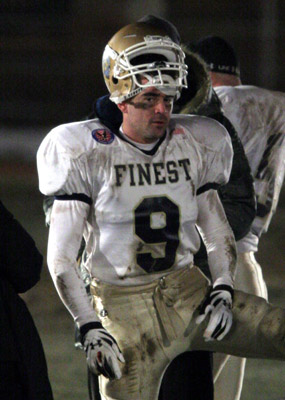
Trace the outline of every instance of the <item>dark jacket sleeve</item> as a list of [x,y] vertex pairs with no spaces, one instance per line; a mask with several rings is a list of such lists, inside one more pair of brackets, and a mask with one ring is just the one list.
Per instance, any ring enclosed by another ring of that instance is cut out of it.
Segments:
[[209,101],[199,108],[197,114],[206,116],[214,119],[221,123],[227,130],[231,138],[233,149],[233,161],[231,174],[228,183],[218,189],[218,193],[221,200],[230,225],[234,233],[236,241],[242,239],[249,231],[252,223],[256,215],[256,201],[252,175],[250,167],[241,142],[235,129],[229,120],[223,114],[221,103],[213,88],[211,94]]
[[[0,353],[2,362],[13,361],[17,364],[18,375],[17,376],[17,384],[21,385],[22,395],[21,399],[38,400],[53,400],[52,389],[49,380],[46,360],[42,342],[31,314],[22,298],[16,293],[14,288],[7,279],[1,277],[0,282],[0,319],[1,323],[0,328]],[[0,399],[4,398],[0,395]]]
[[4,206],[0,200],[0,276],[8,280],[17,293],[23,293],[35,285],[39,280],[43,262],[43,258],[36,247],[34,240],[32,238],[22,226]]
[[[253,179],[248,161],[242,144],[235,129],[229,120],[224,116],[219,98],[213,90],[211,97],[208,103],[203,105],[196,114],[207,116],[216,120],[222,124],[227,130],[231,138],[233,149],[233,161],[231,174],[228,183],[218,188],[218,193],[222,203],[229,223],[233,231],[236,240],[243,238],[249,231],[252,223],[256,215],[256,203]],[[194,263],[211,279],[207,259],[207,252],[202,239],[199,251],[194,255]]]
[[[256,205],[254,188],[253,184],[253,180],[248,162],[243,147],[237,134],[232,125],[222,114],[218,113],[213,115],[212,117],[224,125],[228,131],[231,137],[234,155],[231,173],[228,184],[218,187],[218,193],[222,203],[229,223],[233,231],[236,240],[239,240],[245,236],[249,231],[256,214]],[[201,239],[201,245],[199,250],[194,257],[194,263],[210,278],[211,278],[208,265],[206,247]]]
[[241,142],[235,129],[228,119],[222,114],[217,114],[212,116],[215,119],[224,125],[231,137],[234,155],[232,169],[229,181],[226,185],[222,186],[218,189],[218,193],[221,200],[230,225],[231,225],[236,240],[239,240],[245,236],[249,231],[252,223],[256,215],[256,204],[254,187],[253,183],[253,179],[248,161]]

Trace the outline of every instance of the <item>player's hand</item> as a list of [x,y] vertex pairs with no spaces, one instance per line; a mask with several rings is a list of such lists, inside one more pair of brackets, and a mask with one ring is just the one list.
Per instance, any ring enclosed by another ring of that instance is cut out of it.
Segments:
[[88,368],[96,375],[100,375],[101,374],[110,379],[120,379],[122,375],[118,361],[124,363],[125,361],[116,341],[113,336],[106,331],[100,322],[92,323],[92,329],[88,330],[86,334],[83,337],[82,341],[86,355]]
[[200,314],[196,319],[196,323],[199,324],[205,319],[208,314],[211,315],[206,329],[203,335],[205,341],[218,340],[222,340],[229,331],[231,327],[232,323],[232,310],[233,290],[230,286],[226,285],[218,285],[211,290],[201,307]]

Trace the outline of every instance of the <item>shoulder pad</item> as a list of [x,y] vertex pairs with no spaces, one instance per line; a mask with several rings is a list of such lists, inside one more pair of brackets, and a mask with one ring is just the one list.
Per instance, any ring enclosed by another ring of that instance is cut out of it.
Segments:
[[102,131],[106,131],[105,127],[98,119],[84,121],[61,125],[51,130],[41,143],[37,153],[37,161],[40,189],[43,194],[50,195],[58,194],[62,190],[66,190],[65,184],[71,175],[71,171],[80,169],[80,166],[76,168],[74,164],[83,163],[90,152],[97,146],[97,141],[92,137],[93,132]]
[[186,115],[178,114],[180,115],[175,115],[172,121],[175,127],[182,126],[188,134],[192,136],[195,140],[197,142],[213,150],[218,150],[220,147],[223,140],[231,141],[228,133],[224,126],[214,119],[203,116],[190,115]]

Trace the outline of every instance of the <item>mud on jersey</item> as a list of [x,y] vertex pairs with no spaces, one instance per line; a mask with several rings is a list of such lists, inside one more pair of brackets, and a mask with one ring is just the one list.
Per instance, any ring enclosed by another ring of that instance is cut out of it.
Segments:
[[243,85],[234,87],[226,86],[215,87],[215,90],[221,100],[225,114],[234,126],[241,140],[251,168],[254,179],[254,183],[257,200],[257,216],[252,224],[251,231],[245,238],[238,242],[238,249],[243,252],[246,251],[257,251],[259,236],[267,230],[277,206],[280,192],[284,180],[285,162],[285,94],[280,92],[272,91],[253,86]]
[[122,284],[141,283],[148,279],[147,275],[183,267],[191,262],[200,245],[195,226],[198,212],[196,194],[227,182],[230,173],[232,160],[232,149],[229,136],[224,128],[218,123],[205,117],[175,115],[172,119],[164,140],[153,154],[147,154],[108,130],[98,119],[62,125],[51,131],[43,141],[38,152],[38,165],[40,189],[43,194],[56,196],[60,199],[76,199],[90,204],[90,210],[84,233],[86,244],[87,259],[86,263],[91,275],[103,280],[113,282],[119,279]]

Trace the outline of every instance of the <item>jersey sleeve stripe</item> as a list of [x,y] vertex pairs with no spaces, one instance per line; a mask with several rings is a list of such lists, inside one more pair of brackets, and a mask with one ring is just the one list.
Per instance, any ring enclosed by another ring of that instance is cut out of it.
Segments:
[[214,183],[208,183],[200,187],[197,191],[197,195],[199,195],[211,189],[217,190],[221,185],[217,183],[213,182]]
[[82,193],[74,193],[70,195],[64,194],[66,195],[59,195],[55,196],[55,199],[58,200],[76,200],[81,201],[90,205],[92,204],[92,199],[88,196]]

